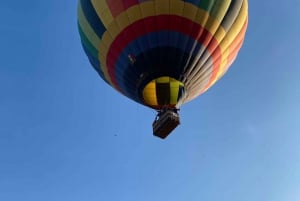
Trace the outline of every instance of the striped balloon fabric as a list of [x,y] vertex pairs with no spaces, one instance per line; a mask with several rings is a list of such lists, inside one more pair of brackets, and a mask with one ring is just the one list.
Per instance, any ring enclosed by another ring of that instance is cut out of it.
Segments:
[[197,97],[211,87],[217,80],[221,78],[235,59],[243,43],[248,21],[248,7],[247,0],[122,0],[80,0],[78,8],[78,25],[83,47],[92,65],[104,81],[124,95],[137,102],[152,108],[159,109],[165,107],[174,108]]

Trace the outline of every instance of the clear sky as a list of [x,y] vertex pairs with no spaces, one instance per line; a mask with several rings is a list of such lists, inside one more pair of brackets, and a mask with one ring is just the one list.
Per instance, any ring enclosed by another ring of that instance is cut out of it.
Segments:
[[152,136],[151,124],[155,116],[154,112],[122,96],[104,83],[89,64],[80,44],[76,21],[77,2],[73,0],[62,0],[43,1],[39,0],[25,1],[2,1],[0,5],[0,175],[0,200],[9,201],[181,201],[300,201],[300,84],[300,39],[300,0],[283,1],[279,0],[268,1],[254,0],[249,1],[249,25],[245,43],[236,61],[226,75],[204,95],[182,107],[181,113],[182,124],[164,141]]

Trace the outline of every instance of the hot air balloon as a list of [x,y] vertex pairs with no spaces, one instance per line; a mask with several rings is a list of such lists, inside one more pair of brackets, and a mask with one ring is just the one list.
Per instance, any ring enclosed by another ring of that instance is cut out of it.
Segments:
[[158,115],[153,124],[153,134],[161,138],[166,138],[180,123],[178,111],[181,105],[194,99],[206,91],[223,76],[235,59],[243,43],[248,21],[248,5],[247,0],[80,0],[78,6],[78,27],[83,48],[91,64],[105,82],[125,96],[141,104],[158,111]]

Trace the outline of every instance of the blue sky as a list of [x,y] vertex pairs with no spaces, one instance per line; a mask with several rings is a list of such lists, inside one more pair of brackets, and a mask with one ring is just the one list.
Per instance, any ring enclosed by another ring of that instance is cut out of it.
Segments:
[[181,111],[182,123],[167,140],[162,141],[152,136],[151,124],[155,116],[154,112],[120,95],[102,81],[89,64],[80,44],[76,21],[76,1],[47,1],[33,0],[29,1],[2,1],[0,8],[0,55],[0,200],[11,201],[97,201],[101,200],[120,201],[172,201],[254,201],[298,201],[300,197],[300,92],[299,39],[300,0],[283,1],[275,0],[271,2],[254,0],[249,3],[249,26],[245,42],[238,58],[229,71],[218,83],[202,96],[184,106]]

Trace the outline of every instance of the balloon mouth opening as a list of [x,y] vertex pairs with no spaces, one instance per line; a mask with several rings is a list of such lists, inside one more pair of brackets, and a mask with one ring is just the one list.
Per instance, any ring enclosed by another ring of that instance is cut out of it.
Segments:
[[162,76],[152,80],[152,81],[148,82],[144,88],[142,94],[144,104],[152,108],[157,109],[164,109],[168,108],[170,109],[175,108],[179,108],[180,104],[181,101],[185,93],[184,84],[174,78],[166,76]]

